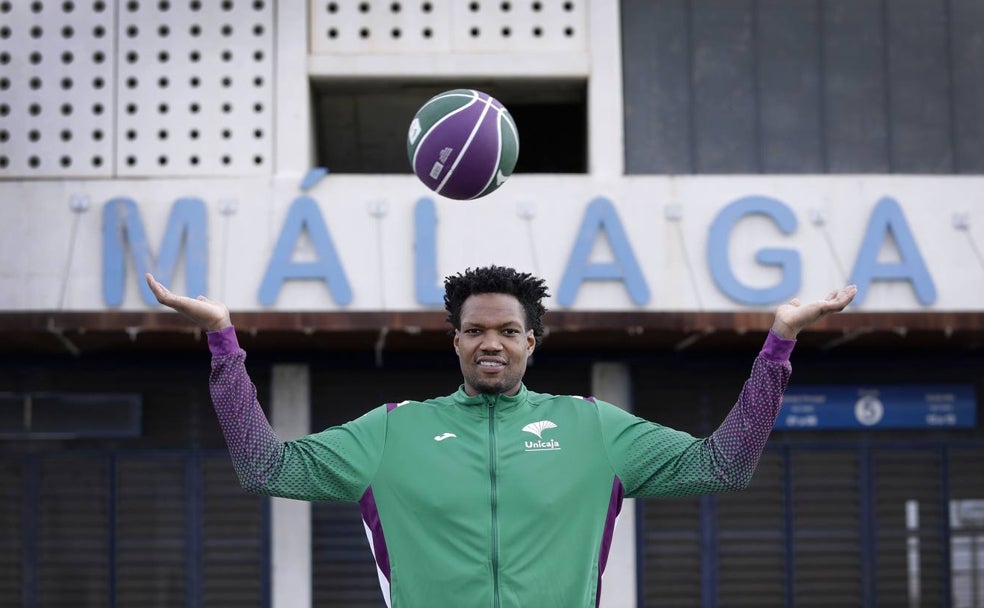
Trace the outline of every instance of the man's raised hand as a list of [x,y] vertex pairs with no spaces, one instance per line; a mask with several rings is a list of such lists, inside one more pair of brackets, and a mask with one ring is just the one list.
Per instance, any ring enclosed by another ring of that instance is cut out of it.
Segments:
[[200,327],[208,331],[217,331],[232,325],[228,308],[223,303],[210,300],[201,295],[194,299],[186,296],[179,296],[172,293],[148,272],[145,276],[148,285],[155,296],[158,302],[180,313],[194,322]]
[[795,338],[800,331],[828,314],[841,311],[852,301],[857,292],[857,286],[849,285],[843,288],[831,292],[825,300],[819,300],[804,304],[798,299],[793,299],[788,303],[782,305],[777,309],[772,331],[780,337],[790,339]]

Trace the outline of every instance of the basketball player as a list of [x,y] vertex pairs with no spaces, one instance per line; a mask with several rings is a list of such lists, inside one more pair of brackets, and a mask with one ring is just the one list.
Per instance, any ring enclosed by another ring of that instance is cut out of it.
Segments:
[[446,278],[444,299],[464,382],[451,394],[422,401],[382,404],[354,421],[288,442],[277,438],[259,404],[226,306],[210,299],[175,296],[148,274],[147,281],[159,302],[183,314],[205,330],[212,355],[211,395],[239,480],[249,492],[305,500],[353,501],[360,504],[387,605],[395,607],[597,607],[613,528],[623,497],[668,497],[740,490],[747,487],[776,418],[791,371],[789,357],[799,332],[825,315],[845,309],[856,293],[854,285],[834,292],[824,300],[805,303],[794,300],[777,308],[773,326],[730,413],[709,437],[701,439],[637,417],[601,400],[533,392],[522,383],[527,363],[543,332],[545,281],[512,269],[494,266],[472,269]]

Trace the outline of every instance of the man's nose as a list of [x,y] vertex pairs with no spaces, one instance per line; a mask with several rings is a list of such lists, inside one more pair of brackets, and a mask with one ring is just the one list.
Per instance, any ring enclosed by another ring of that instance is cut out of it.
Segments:
[[498,351],[502,349],[502,344],[497,333],[495,332],[486,332],[483,336],[481,344],[481,349],[485,351]]

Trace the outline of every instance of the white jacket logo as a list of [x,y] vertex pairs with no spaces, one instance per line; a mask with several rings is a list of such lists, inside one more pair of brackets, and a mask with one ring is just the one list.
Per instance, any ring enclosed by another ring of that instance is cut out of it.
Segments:
[[561,450],[559,442],[553,439],[543,440],[542,434],[545,430],[550,429],[557,428],[557,425],[548,420],[541,420],[527,425],[522,428],[522,431],[530,433],[536,436],[538,441],[525,441],[525,451],[540,451]]

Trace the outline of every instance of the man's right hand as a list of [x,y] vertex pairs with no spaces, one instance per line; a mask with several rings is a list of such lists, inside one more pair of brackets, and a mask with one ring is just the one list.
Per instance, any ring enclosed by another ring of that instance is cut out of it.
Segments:
[[232,325],[228,308],[223,303],[210,300],[204,296],[200,295],[195,299],[185,296],[179,296],[172,293],[149,273],[144,276],[149,286],[159,303],[171,308],[188,318],[207,331],[217,331]]

